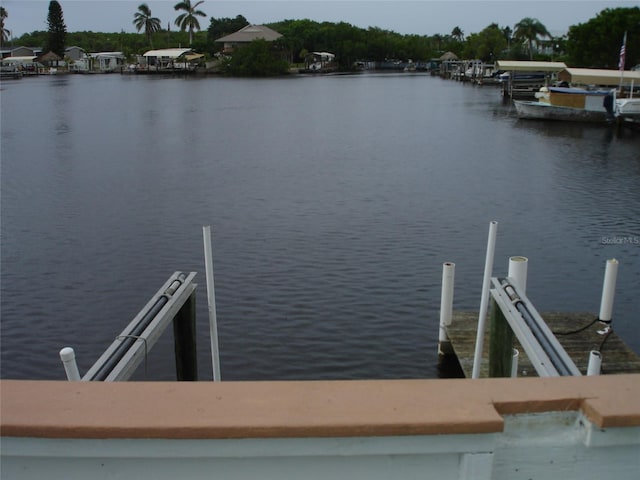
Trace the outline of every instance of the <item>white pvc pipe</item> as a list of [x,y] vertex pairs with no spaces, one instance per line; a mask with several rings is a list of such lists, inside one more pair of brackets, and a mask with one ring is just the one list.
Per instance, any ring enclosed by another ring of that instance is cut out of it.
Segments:
[[216,311],[215,290],[214,284],[213,261],[211,235],[211,226],[203,226],[204,254],[205,258],[206,276],[208,303],[210,332],[213,374],[213,382],[220,381],[220,370],[218,336]]
[[603,286],[601,302],[600,308],[599,319],[607,322],[611,321],[617,274],[619,262],[615,258],[607,260]]
[[483,347],[484,335],[489,299],[489,291],[493,265],[496,239],[496,235],[498,223],[497,221],[490,221],[483,281],[481,302],[479,314],[477,334],[476,341],[472,374],[472,378],[476,379],[479,378]]
[[514,348],[513,351],[512,361],[511,368],[511,376],[512,378],[516,378],[518,374],[519,350]]
[[509,258],[508,277],[511,277],[521,293],[526,294],[527,281],[528,263],[528,258],[521,256],[513,256]]
[[63,363],[67,378],[70,381],[80,381],[81,379],[75,358],[75,353],[73,348],[69,347],[65,347],[58,352]]
[[449,262],[443,263],[442,280],[441,302],[440,309],[440,321],[439,342],[445,342],[449,340],[446,333],[446,327],[451,325],[452,320],[455,268],[455,263]]
[[602,357],[600,352],[593,350],[590,353],[587,372],[587,376],[596,376],[600,374]]

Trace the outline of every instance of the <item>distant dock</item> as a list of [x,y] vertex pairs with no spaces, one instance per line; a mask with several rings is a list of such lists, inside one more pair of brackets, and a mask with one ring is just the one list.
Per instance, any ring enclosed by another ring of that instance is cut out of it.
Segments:
[[[590,350],[600,350],[602,356],[601,373],[605,375],[611,374],[640,373],[640,357],[613,331],[607,334],[597,333],[603,330],[604,324],[597,321],[583,330],[572,334],[564,333],[577,331],[593,322],[595,315],[588,313],[567,313],[552,312],[540,314],[582,374],[586,375]],[[455,355],[466,377],[471,379],[472,373],[478,318],[477,312],[460,311],[453,314],[451,325],[446,328],[450,348],[444,350],[445,355]],[[537,376],[536,372],[523,349],[515,338],[513,347],[519,350],[518,369],[518,377]],[[483,356],[480,368],[480,378],[487,378],[489,370],[490,328],[486,327]]]

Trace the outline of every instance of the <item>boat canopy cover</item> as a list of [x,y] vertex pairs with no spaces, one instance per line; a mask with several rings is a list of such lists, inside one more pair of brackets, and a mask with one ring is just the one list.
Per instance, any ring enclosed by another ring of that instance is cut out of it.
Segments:
[[522,71],[531,72],[535,71],[544,72],[558,72],[566,68],[566,64],[562,62],[529,61],[520,61],[498,60],[496,63],[498,69],[506,71]]
[[205,57],[204,56],[204,54],[199,54],[196,53],[192,54],[188,54],[184,57],[187,61],[191,61]]
[[94,52],[89,54],[90,57],[101,59],[99,58],[117,58],[124,59],[125,57],[124,53],[119,51],[112,51],[108,52]]
[[172,48],[170,49],[150,50],[143,54],[144,57],[156,57],[171,58],[175,59],[187,53],[193,52],[193,50],[189,48]]
[[568,94],[594,95],[605,95],[611,92],[608,90],[589,90],[580,88],[570,87],[548,87],[548,90],[552,92]]
[[633,81],[635,85],[640,85],[640,71],[628,71],[596,69],[570,68],[566,68],[558,73],[558,79],[562,81],[566,81],[572,84],[589,85],[603,85],[612,86],[625,85],[630,85]]
[[2,63],[8,64],[15,63],[29,63],[34,62],[37,57],[38,56],[17,56],[13,57],[7,57],[2,59]]

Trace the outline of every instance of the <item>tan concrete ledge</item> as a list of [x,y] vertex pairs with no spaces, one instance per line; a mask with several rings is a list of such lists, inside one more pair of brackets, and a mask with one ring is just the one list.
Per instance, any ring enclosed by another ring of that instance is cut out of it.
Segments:
[[384,380],[356,381],[176,383],[164,382],[125,382],[119,383],[0,380],[0,423],[2,436],[54,438],[248,438],[464,434],[502,432],[503,415],[525,413],[570,410],[581,410],[593,423],[602,428],[640,425],[640,375],[612,375],[595,377],[460,380]]

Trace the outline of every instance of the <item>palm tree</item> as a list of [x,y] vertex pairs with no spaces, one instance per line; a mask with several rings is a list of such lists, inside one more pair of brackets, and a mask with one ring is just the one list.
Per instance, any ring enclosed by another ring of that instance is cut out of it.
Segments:
[[175,5],[174,8],[176,11],[183,10],[185,13],[180,14],[175,21],[175,25],[179,27],[182,31],[189,30],[189,42],[191,47],[193,39],[193,30],[200,30],[200,25],[196,17],[199,16],[206,17],[206,14],[200,10],[195,9],[201,4],[204,3],[204,0],[200,0],[192,6],[191,0],[183,0]]
[[160,19],[152,16],[151,10],[147,4],[142,4],[138,6],[138,11],[134,15],[134,20],[133,22],[138,32],[144,29],[146,35],[150,45],[153,49],[152,34],[160,30],[161,26]]
[[9,30],[5,28],[5,20],[8,16],[8,12],[7,11],[4,7],[0,6],[0,27],[2,31],[1,42],[2,43],[3,43],[7,42],[9,38],[10,32]]
[[514,26],[513,39],[526,40],[528,44],[529,55],[531,61],[533,56],[533,42],[538,40],[538,37],[547,37],[551,38],[551,35],[543,24],[539,20],[528,17],[526,17]]
[[452,37],[459,41],[459,42],[464,40],[464,32],[457,26],[452,30],[451,35]]
[[507,26],[502,29],[502,31],[503,35],[508,44],[508,48],[510,48],[510,44],[512,37],[512,33],[513,33],[512,29],[508,26]]

